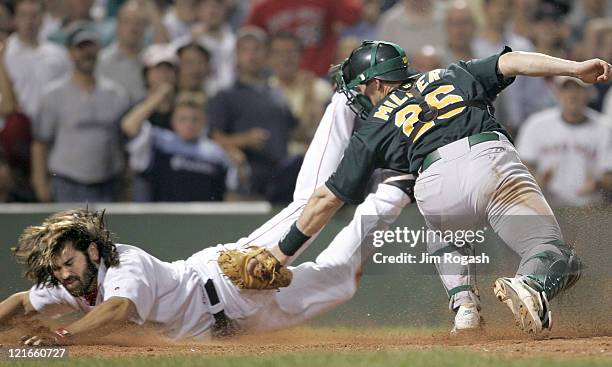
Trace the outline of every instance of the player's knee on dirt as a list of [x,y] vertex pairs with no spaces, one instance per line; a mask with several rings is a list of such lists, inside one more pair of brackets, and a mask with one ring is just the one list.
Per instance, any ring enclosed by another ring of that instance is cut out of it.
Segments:
[[551,300],[561,292],[570,288],[577,282],[581,274],[582,264],[580,258],[576,255],[575,250],[559,240],[539,246],[525,255],[519,268],[518,274],[527,276],[533,280],[538,290],[545,293],[548,300]]

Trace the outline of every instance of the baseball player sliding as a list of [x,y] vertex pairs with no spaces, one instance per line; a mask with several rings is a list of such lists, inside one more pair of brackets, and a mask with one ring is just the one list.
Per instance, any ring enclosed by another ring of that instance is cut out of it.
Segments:
[[[211,335],[230,335],[237,330],[258,331],[288,327],[312,318],[352,297],[361,265],[360,245],[363,234],[390,223],[410,201],[407,195],[395,186],[403,181],[395,177],[390,184],[382,184],[356,210],[354,220],[342,230],[314,262],[307,262],[295,267],[283,268],[266,249],[275,246],[303,210],[309,197],[329,176],[337,166],[352,134],[354,116],[346,105],[347,100],[343,94],[335,94],[319,126],[298,177],[293,203],[248,236],[233,243],[204,249],[187,259],[170,263],[159,260],[137,247],[113,243],[101,214],[82,210],[68,210],[51,215],[41,225],[28,227],[21,236],[14,254],[25,264],[27,277],[37,283],[30,290],[14,294],[0,304],[0,326],[21,315],[28,317],[39,313],[53,318],[69,313],[78,313],[83,317],[56,330],[27,336],[24,343],[28,345],[69,344],[110,333],[128,322],[139,324],[150,322],[157,324],[164,335],[173,338],[205,338]],[[380,219],[363,222],[362,216]],[[270,289],[266,291],[244,289]]]
[[[513,82],[515,76],[571,76],[590,84],[611,80],[611,64],[599,59],[575,62],[535,53],[513,52],[507,47],[500,53],[486,58],[453,64],[447,69],[440,69],[421,74],[411,69],[403,49],[393,43],[365,41],[338,68],[336,80],[339,90],[344,91],[355,111],[368,118],[354,134],[336,171],[325,184],[314,192],[300,217],[272,252],[281,262],[294,254],[309,237],[318,232],[344,203],[356,203],[362,201],[367,181],[375,168],[387,168],[418,175],[414,188],[414,197],[430,228],[434,230],[473,229],[486,222],[522,258],[515,277],[497,279],[494,288],[495,296],[509,307],[520,329],[535,334],[552,327],[550,300],[573,285],[579,279],[581,264],[573,249],[564,242],[557,222],[538,185],[518,156],[508,132],[495,120],[491,102],[499,93]],[[480,322],[478,301],[470,268],[447,271],[442,264],[438,269],[450,297],[451,308],[456,311],[455,329],[478,329]],[[433,253],[465,251],[452,244],[432,241],[427,248]]]

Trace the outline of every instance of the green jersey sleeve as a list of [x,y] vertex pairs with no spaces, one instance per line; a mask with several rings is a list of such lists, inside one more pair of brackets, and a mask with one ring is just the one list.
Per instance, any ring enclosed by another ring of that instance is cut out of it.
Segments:
[[486,96],[489,100],[493,100],[500,92],[514,82],[515,77],[506,78],[498,71],[498,61],[500,56],[513,50],[510,47],[506,46],[501,52],[485,58],[472,60],[467,62],[461,61],[458,64],[467,71],[481,84],[485,91]]
[[378,166],[379,149],[382,132],[383,124],[367,121],[366,120],[352,136],[346,149],[343,157],[336,170],[326,182],[326,186],[340,199],[347,204],[357,204],[363,201],[365,196],[369,180],[373,172]]

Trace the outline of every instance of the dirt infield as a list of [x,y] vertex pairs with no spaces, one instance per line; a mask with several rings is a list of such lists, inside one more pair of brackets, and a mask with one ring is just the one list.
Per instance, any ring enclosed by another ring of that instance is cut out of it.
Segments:
[[[429,331],[422,329],[380,328],[337,328],[301,327],[293,329],[270,333],[254,335],[246,335],[226,340],[216,340],[204,342],[173,342],[150,334],[142,330],[125,331],[120,334],[100,339],[99,344],[72,346],[70,350],[71,357],[132,357],[165,356],[230,355],[246,355],[276,353],[311,352],[339,352],[417,350],[429,350],[442,347],[447,350],[468,351],[512,357],[553,357],[558,358],[603,357],[612,359],[612,336],[587,333],[568,332],[566,336],[552,336],[536,340],[514,332],[504,333],[489,329],[483,333],[452,337],[445,331]],[[19,331],[15,330],[0,334],[0,341],[4,346],[11,345],[19,338]],[[564,334],[558,331],[555,335]]]

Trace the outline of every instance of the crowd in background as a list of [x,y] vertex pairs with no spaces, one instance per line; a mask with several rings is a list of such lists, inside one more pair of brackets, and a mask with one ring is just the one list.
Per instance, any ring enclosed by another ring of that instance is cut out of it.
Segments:
[[[0,202],[193,201],[247,200],[290,201],[300,163],[334,89],[328,74],[329,66],[340,62],[365,38],[395,42],[404,48],[413,67],[422,71],[445,67],[453,62],[489,56],[509,45],[514,51],[535,51],[579,61],[597,57],[612,62],[612,0],[137,0],[0,0]],[[513,133],[519,151],[554,206],[598,205],[608,202],[612,184],[612,93],[610,83],[588,86],[573,78],[519,78],[495,102],[497,118]]]

